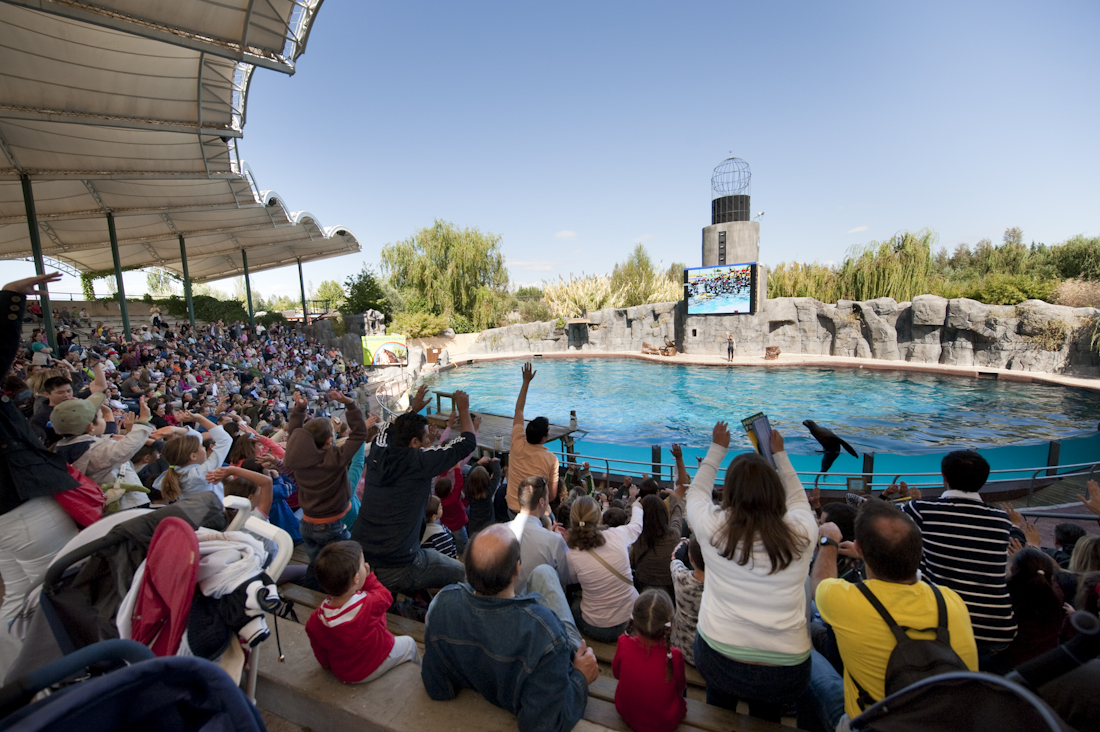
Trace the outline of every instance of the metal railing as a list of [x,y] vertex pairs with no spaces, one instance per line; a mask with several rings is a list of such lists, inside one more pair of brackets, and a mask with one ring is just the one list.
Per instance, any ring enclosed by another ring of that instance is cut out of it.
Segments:
[[[590,463],[603,463],[607,474],[611,473],[610,464],[645,466],[646,469],[619,469],[617,474],[642,477],[649,476],[662,480],[667,466],[670,480],[674,480],[676,467],[674,463],[631,460],[604,456],[586,455],[563,450],[550,452],[566,462],[571,463],[586,461]],[[1100,466],[1100,461],[1060,465],[1045,465],[1039,468],[1027,467],[991,470],[989,475],[1016,473],[1031,473],[1027,496],[1030,503],[1040,473],[1048,472],[1048,477],[1053,480],[1084,475],[1091,480]],[[905,481],[910,487],[923,488],[938,488],[943,486],[942,473],[938,472],[893,473],[869,473],[857,472],[828,474],[834,477],[857,477],[864,480],[866,486],[875,483],[887,485],[905,478],[933,476],[939,480],[920,482]],[[1001,483],[1020,483],[1021,477],[986,480],[986,485]],[[847,488],[847,480],[843,482],[827,482],[817,486],[828,490],[832,485],[838,490]],[[827,474],[815,471],[795,471],[801,481],[803,476],[822,476]],[[719,467],[715,478],[725,475],[726,467]],[[1069,472],[1049,472],[1088,467],[1087,471],[1083,469]],[[686,465],[690,476],[698,470]],[[881,478],[882,480],[866,482],[868,478]]]

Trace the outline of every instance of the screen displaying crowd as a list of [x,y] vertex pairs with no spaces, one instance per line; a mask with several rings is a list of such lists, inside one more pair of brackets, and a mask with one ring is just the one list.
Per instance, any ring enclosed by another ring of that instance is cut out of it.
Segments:
[[[410,395],[409,410],[383,419],[372,396],[371,371],[291,329],[219,322],[193,329],[155,312],[126,339],[77,313],[63,313],[54,354],[27,299],[46,277],[10,283],[0,295],[0,364],[5,374],[0,412],[0,569],[5,623],[19,616],[54,556],[79,533],[62,497],[74,488],[74,471],[104,488],[108,513],[236,495],[250,500],[254,516],[279,526],[304,548],[309,564],[291,564],[275,582],[295,582],[325,596],[304,627],[320,671],[348,684],[368,683],[402,665],[417,664],[428,696],[442,703],[468,687],[516,715],[520,730],[569,730],[581,719],[600,670],[597,650],[609,649],[616,710],[634,730],[673,730],[686,718],[689,677],[703,679],[706,703],[774,722],[793,717],[803,730],[842,729],[900,686],[891,669],[912,665],[888,623],[919,629],[943,627],[944,635],[912,631],[911,637],[935,646],[936,670],[1009,672],[1074,637],[1073,612],[1096,614],[1100,581],[1100,539],[1095,522],[1058,523],[1050,546],[1018,512],[982,500],[990,466],[975,452],[960,451],[943,458],[943,494],[928,497],[900,482],[880,496],[825,502],[795,475],[778,430],[771,435],[772,462],[755,453],[736,455],[721,474],[731,440],[727,423],[716,423],[706,457],[689,473],[677,444],[675,480],[594,475],[587,464],[562,464],[549,447],[550,426],[545,417],[525,415],[526,397],[538,374],[525,363],[504,455],[480,447],[476,396],[457,391],[444,425],[428,422],[426,390]],[[1041,688],[1041,697],[1070,724],[1086,730],[1100,718],[1096,696],[1079,690],[1100,688],[1100,662],[1092,661]],[[752,272],[745,265],[694,279],[692,293],[731,298],[746,295]],[[422,641],[387,631],[387,612],[424,622]],[[1091,481],[1081,502],[1100,516],[1100,487]]]

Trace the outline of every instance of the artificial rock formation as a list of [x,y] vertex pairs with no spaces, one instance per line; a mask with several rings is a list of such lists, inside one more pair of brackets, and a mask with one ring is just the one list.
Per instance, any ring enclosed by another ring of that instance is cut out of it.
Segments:
[[572,351],[615,351],[641,353],[643,342],[660,343],[668,336],[683,353],[725,355],[727,333],[736,340],[738,356],[763,355],[766,346],[776,346],[783,352],[1032,371],[1100,377],[1100,356],[1090,344],[1100,313],[1096,308],[1070,308],[1032,300],[1013,306],[988,305],[964,298],[949,299],[923,294],[910,302],[898,303],[889,298],[828,304],[809,298],[782,298],[766,300],[763,310],[753,315],[707,316],[686,317],[684,303],[662,303],[622,309],[608,309],[589,314],[589,326],[575,325],[559,328],[554,321],[516,325],[483,331],[470,353],[546,353]]

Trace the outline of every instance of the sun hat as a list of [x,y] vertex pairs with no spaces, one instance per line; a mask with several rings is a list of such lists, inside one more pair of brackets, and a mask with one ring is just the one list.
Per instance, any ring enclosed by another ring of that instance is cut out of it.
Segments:
[[74,399],[68,400],[55,407],[50,415],[50,425],[56,434],[65,435],[82,435],[94,421],[99,410],[105,399],[104,394],[95,394],[85,399]]

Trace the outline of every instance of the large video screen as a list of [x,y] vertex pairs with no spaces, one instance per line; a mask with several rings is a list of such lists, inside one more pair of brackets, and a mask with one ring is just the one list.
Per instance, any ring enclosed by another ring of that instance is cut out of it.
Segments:
[[685,269],[685,294],[688,315],[706,315],[749,314],[755,312],[756,300],[756,263],[743,263],[737,264]]

